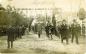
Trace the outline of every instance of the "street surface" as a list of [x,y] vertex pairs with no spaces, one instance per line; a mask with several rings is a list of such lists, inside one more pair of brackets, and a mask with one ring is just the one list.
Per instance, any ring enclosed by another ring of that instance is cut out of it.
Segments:
[[18,53],[22,54],[20,53],[25,54],[25,53],[28,54],[85,54],[86,50],[86,45],[85,40],[86,42],[85,38],[81,38],[83,37],[79,38],[79,43],[81,43],[77,45],[74,41],[74,43],[71,43],[71,39],[69,39],[69,44],[67,44],[69,45],[65,44],[65,40],[64,43],[61,43],[60,39],[58,37],[54,36],[53,35],[53,40],[48,39],[44,33],[43,35],[42,33],[41,38],[38,38],[37,34],[30,33],[27,35],[25,35],[21,38],[23,39],[18,39],[14,41],[14,47],[9,49],[7,47],[7,39],[6,41],[7,37],[6,36],[0,37],[0,52],[1,54],[6,53],[13,53],[20,54]]

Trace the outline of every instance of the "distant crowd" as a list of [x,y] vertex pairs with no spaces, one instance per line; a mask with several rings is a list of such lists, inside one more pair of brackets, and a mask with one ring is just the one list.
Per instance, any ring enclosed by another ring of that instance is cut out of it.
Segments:
[[[68,25],[66,21],[67,20],[64,20],[56,26],[51,24],[46,24],[48,25],[44,26],[44,29],[40,23],[39,23],[35,26],[31,26],[30,28],[26,26],[22,25],[22,26],[17,25],[19,26],[13,26],[9,25],[6,30],[6,34],[7,38],[8,48],[13,48],[13,41],[15,41],[17,39],[21,39],[23,35],[24,36],[26,32],[27,34],[31,31],[30,30],[37,34],[38,34],[38,38],[42,38],[41,35],[42,35],[42,31],[45,31],[46,35],[46,37],[50,39],[51,40],[53,40],[54,35],[55,36],[59,38],[60,40],[61,38],[61,43],[65,42],[63,41],[66,40],[66,44],[69,44],[69,39],[71,39],[71,43],[75,42],[74,41],[74,38],[77,45],[78,43],[79,45],[79,38],[81,35],[81,27],[79,23],[78,25],[78,22],[74,19],[72,24],[69,26]],[[85,37],[85,25],[84,27],[83,30],[84,28],[83,34]],[[29,35],[28,34],[28,36],[29,36]]]
[[73,20],[73,24],[70,25],[72,26],[68,26],[65,19],[64,21],[63,19],[62,23],[55,27],[51,25],[47,25],[45,28],[46,33],[47,37],[53,39],[53,34],[58,37],[62,39],[61,40],[62,44],[64,40],[66,40],[66,44],[70,43],[69,42],[69,38],[71,38],[71,42],[73,43],[75,37],[76,41],[74,41],[78,44],[79,44],[79,40],[78,40],[81,35],[81,28],[80,24],[77,24],[79,23],[75,20]]

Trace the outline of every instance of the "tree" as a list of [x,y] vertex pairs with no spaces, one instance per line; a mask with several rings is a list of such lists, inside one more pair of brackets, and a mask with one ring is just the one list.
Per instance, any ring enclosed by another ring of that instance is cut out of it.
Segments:
[[12,8],[13,7],[8,6],[7,11],[8,12],[10,17],[9,16],[11,23],[11,25],[14,26],[21,25],[25,24],[26,20],[25,22],[25,18],[20,11],[15,8],[16,7]]
[[5,8],[1,6],[0,7],[0,26],[7,25],[10,23],[9,16],[8,18],[8,13],[7,13]]
[[80,8],[79,12],[78,13],[79,18],[80,20],[84,20],[86,16],[86,12],[85,12],[84,8]]
[[84,22],[83,21],[86,17],[86,10],[85,12],[84,8],[80,8],[79,12],[78,13],[79,19],[82,20],[82,28],[81,32],[82,36],[86,37],[84,36],[85,34]]

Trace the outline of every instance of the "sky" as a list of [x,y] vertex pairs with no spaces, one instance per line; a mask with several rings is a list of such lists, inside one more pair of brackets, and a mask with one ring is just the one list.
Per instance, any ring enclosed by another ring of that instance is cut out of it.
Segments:
[[[85,4],[86,6],[86,0],[11,0],[13,1],[9,2],[11,5],[16,7],[17,8],[54,8],[55,7],[60,8],[64,11],[70,11],[74,12],[79,10],[80,4],[81,2],[81,7],[84,7],[86,11],[86,9]],[[5,5],[8,3],[7,0],[2,0],[3,3]],[[1,1],[1,0],[0,0],[0,1]]]
[[[55,8],[56,7],[56,8],[61,8],[62,9],[62,12],[76,12],[79,11],[79,8],[82,7],[86,10],[86,0],[12,0],[9,3],[8,0],[0,0],[0,3],[2,3],[3,4],[3,6],[6,6],[7,4],[10,4],[11,6],[15,6],[16,8],[32,8],[33,9],[33,8]],[[51,11],[47,11],[48,12],[48,15]],[[36,12],[41,12],[41,11],[36,11]],[[33,11],[33,14],[35,11]],[[80,5],[81,4],[81,5]],[[43,12],[43,11],[42,12]]]
[[51,8],[55,7],[60,8],[65,11],[77,11],[79,9],[80,1],[82,5],[81,6],[85,8],[86,8],[85,6],[86,4],[86,0],[84,3],[84,0],[82,0],[82,2],[79,0],[35,0],[37,1],[33,0],[23,0],[25,1],[18,0],[14,0],[14,2],[13,2],[16,7],[20,7],[21,9],[23,7],[28,8],[26,7],[30,8],[28,7],[32,8],[36,7],[34,8]]

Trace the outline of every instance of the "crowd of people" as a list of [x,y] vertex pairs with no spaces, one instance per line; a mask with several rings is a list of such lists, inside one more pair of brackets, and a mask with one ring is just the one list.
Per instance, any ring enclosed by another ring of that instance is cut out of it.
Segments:
[[81,35],[81,27],[79,23],[78,25],[78,22],[74,19],[72,24],[69,26],[67,24],[66,20],[63,20],[62,23],[55,27],[52,25],[47,25],[45,28],[46,36],[49,38],[53,39],[53,35],[57,36],[57,37],[61,38],[61,40],[62,44],[64,40],[66,40],[66,44],[70,43],[69,42],[69,38],[71,38],[71,40],[72,44],[75,38],[77,40],[75,41],[78,45],[79,44],[79,40],[78,40]]
[[7,29],[6,34],[8,36],[7,41],[8,44],[8,48],[13,48],[13,41],[14,41],[19,38],[22,38],[23,34],[24,35],[26,27],[25,29],[25,26],[13,26],[9,25]]
[[[74,19],[72,24],[69,26],[68,25],[65,19],[64,21],[63,19],[62,23],[61,23],[56,26],[49,24],[47,24],[44,28],[43,30],[41,23],[40,25],[40,23],[36,25],[38,26],[34,29],[33,30],[33,26],[31,29],[27,27],[23,26],[9,26],[6,32],[6,33],[8,37],[7,41],[8,45],[8,48],[12,48],[13,46],[13,41],[14,41],[19,38],[23,38],[21,37],[27,32],[28,33],[31,32],[29,31],[30,30],[29,29],[36,32],[35,34],[38,34],[38,38],[41,38],[42,32],[43,31],[45,31],[46,35],[46,37],[50,39],[51,40],[53,40],[54,35],[55,36],[61,39],[61,43],[65,42],[63,41],[66,40],[66,44],[69,44],[69,39],[71,39],[71,43],[75,42],[74,41],[74,38],[77,45],[78,43],[79,45],[79,38],[81,35],[81,27],[79,23],[78,25],[78,22]],[[36,28],[37,31],[35,31]],[[27,31],[28,31],[30,32],[28,32]],[[28,36],[29,36],[29,35],[28,34]]]

